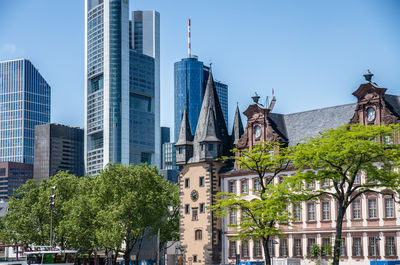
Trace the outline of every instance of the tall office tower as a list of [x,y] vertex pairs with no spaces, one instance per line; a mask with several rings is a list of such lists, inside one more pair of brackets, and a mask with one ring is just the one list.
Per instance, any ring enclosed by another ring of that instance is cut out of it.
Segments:
[[[159,166],[160,152],[155,146],[160,146],[159,119],[159,14],[154,11],[142,11],[142,18],[147,18],[148,13],[153,14],[153,20],[142,19],[142,26],[136,25],[135,18],[130,22],[129,17],[129,5],[128,0],[85,0],[85,99],[85,158],[86,174],[97,174],[110,162],[126,164],[146,162]],[[153,42],[148,41],[150,32]],[[138,47],[133,46],[136,40]],[[141,41],[142,48],[138,49]]]
[[[194,134],[200,112],[202,102],[208,78],[211,69],[198,60],[197,56],[191,55],[191,57],[182,59],[182,60],[174,64],[174,97],[175,117],[174,121],[175,131],[175,141],[177,141],[182,117],[184,109],[187,109],[188,118],[191,125],[191,133]],[[228,126],[228,86],[221,82],[214,82],[223,113],[226,126]]]
[[50,122],[50,87],[30,61],[25,59],[19,59],[8,61],[0,62],[0,162],[6,161],[10,161],[30,164],[34,164],[34,127],[37,125]]
[[84,176],[84,153],[83,149],[84,143],[84,133],[83,129],[57,124],[44,124],[35,127],[35,151],[34,174],[34,178],[38,183],[43,179],[48,179],[59,171],[66,171],[77,176]]

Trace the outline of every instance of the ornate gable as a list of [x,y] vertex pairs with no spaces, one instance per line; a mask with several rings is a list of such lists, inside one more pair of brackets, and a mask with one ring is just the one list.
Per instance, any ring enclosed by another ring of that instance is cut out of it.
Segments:
[[387,89],[379,87],[376,83],[372,82],[371,81],[373,74],[368,70],[364,75],[366,82],[360,85],[360,86],[353,94],[357,99],[357,103],[355,112],[353,116],[350,121],[350,123],[360,123],[366,125],[373,125],[386,124],[397,123],[400,118],[393,113],[385,100],[385,94]]

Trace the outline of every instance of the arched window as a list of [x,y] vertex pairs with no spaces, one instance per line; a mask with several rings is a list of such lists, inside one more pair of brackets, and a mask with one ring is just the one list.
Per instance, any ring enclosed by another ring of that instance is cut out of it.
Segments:
[[195,240],[202,240],[202,230],[196,230],[195,233]]

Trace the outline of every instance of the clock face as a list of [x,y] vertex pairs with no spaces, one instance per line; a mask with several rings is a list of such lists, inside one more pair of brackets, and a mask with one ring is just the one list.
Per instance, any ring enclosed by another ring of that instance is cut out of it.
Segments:
[[260,138],[261,134],[261,127],[257,125],[254,129],[254,134],[256,138]]
[[371,107],[367,109],[367,120],[369,121],[373,121],[375,118],[375,112],[374,108]]
[[190,195],[193,202],[194,200],[194,202],[198,200],[199,195],[197,190],[192,190],[191,195]]

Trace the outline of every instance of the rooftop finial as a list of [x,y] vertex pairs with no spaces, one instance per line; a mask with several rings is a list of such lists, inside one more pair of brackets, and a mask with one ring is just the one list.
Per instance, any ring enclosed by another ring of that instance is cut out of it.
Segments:
[[371,82],[372,76],[375,75],[371,73],[369,69],[368,69],[366,73],[363,75],[366,80],[366,81]]
[[256,91],[253,96],[252,97],[252,98],[254,102],[254,103],[258,104],[258,102],[260,97],[257,93]]

